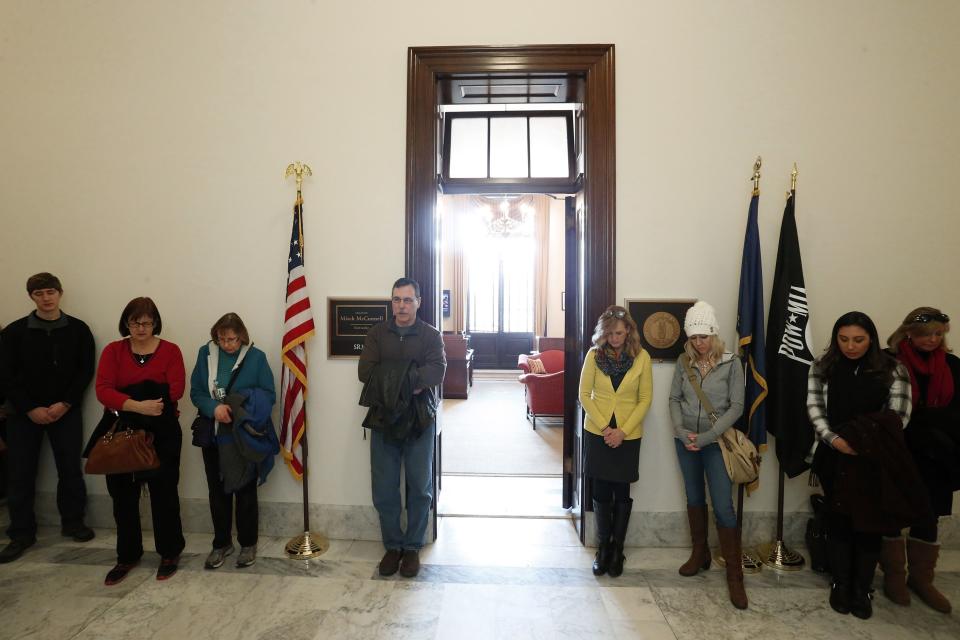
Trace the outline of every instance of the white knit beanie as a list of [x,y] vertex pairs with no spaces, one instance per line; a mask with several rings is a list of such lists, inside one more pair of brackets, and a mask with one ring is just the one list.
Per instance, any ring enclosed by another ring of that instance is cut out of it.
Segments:
[[719,335],[719,329],[714,308],[708,303],[702,300],[696,302],[686,313],[684,324],[684,330],[687,336],[702,335]]

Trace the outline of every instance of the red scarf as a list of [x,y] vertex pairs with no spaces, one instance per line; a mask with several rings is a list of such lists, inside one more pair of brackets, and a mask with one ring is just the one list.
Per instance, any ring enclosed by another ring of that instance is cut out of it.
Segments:
[[897,358],[909,369],[912,391],[912,400],[914,407],[918,406],[920,392],[917,380],[918,375],[927,376],[929,380],[927,390],[925,406],[931,408],[947,406],[951,402],[954,392],[954,383],[951,371],[946,361],[946,351],[940,347],[926,358],[920,356],[908,339],[904,338],[899,344]]

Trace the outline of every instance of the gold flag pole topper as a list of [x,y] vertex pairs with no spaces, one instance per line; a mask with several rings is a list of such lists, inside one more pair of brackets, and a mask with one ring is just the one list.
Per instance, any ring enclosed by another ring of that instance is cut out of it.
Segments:
[[762,160],[761,156],[757,156],[756,160],[754,164],[754,169],[752,177],[753,185],[753,195],[759,195],[759,183],[761,175],[760,170],[762,164]]
[[[309,522],[308,473],[308,460],[307,435],[304,431],[300,442],[303,454],[303,466],[302,481],[304,525],[302,534],[290,539],[285,547],[285,551],[289,558],[306,561],[324,553],[329,549],[329,540],[321,534],[311,533]],[[304,176],[312,176],[312,169],[304,163],[297,161],[288,165],[285,171],[285,179],[295,175],[297,190],[297,197],[296,206],[300,206],[302,202],[302,185]]]
[[305,176],[312,177],[312,171],[310,167],[304,163],[297,161],[288,165],[285,172],[285,179],[294,176],[296,177],[297,192],[298,197],[301,197],[303,177]]

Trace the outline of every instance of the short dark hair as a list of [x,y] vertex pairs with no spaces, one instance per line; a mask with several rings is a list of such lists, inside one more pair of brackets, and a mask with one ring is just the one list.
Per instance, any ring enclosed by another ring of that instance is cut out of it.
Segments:
[[130,301],[125,307],[121,315],[119,322],[119,329],[120,335],[125,337],[131,335],[127,325],[128,321],[140,319],[140,317],[147,316],[151,317],[154,323],[152,335],[160,335],[162,328],[162,322],[160,314],[157,307],[151,298],[147,297],[137,297]]
[[415,293],[415,297],[419,299],[421,296],[420,286],[418,282],[412,278],[402,277],[395,281],[391,290],[391,294],[395,289],[407,286],[412,286]]
[[231,312],[224,315],[214,323],[210,332],[211,338],[217,343],[219,334],[227,330],[231,330],[235,332],[240,339],[242,345],[248,345],[250,341],[248,332],[242,320],[236,313]]
[[33,291],[44,289],[55,289],[62,294],[63,290],[60,280],[55,276],[48,272],[42,272],[31,276],[27,279],[26,286],[27,292],[32,295]]

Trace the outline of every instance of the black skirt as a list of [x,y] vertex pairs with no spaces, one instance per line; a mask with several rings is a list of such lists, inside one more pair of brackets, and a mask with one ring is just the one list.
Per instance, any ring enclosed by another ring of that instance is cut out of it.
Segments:
[[632,483],[637,481],[639,477],[639,460],[641,439],[626,440],[617,448],[609,447],[604,441],[603,437],[584,430],[583,435],[585,467],[585,476],[610,482],[625,483]]

